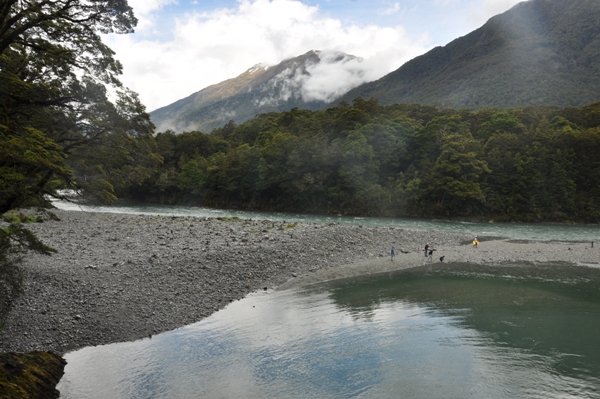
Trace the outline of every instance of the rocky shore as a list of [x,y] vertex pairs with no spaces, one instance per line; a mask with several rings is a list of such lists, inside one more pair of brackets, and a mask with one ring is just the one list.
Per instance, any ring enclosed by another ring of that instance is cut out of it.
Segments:
[[[565,262],[586,267],[600,267],[600,249],[587,243],[554,243],[495,241],[484,241],[475,249],[470,243],[472,237],[446,232],[405,230],[392,228],[372,228],[353,226],[240,220],[55,211],[60,220],[28,225],[42,241],[58,250],[54,256],[31,255],[25,261],[26,281],[23,295],[14,302],[10,311],[4,318],[5,327],[0,333],[0,352],[53,351],[60,354],[87,346],[134,340],[194,323],[253,291],[267,289],[283,289],[325,280],[423,265],[426,260],[421,249],[426,242],[437,248],[432,261],[437,262],[443,254],[445,262],[464,262],[512,266],[519,263]],[[393,245],[398,255],[391,261],[388,252]]]

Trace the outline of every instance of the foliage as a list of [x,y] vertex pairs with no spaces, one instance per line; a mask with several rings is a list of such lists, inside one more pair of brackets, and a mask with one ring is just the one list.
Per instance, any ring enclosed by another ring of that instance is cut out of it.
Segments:
[[[120,183],[128,185],[141,182],[148,175],[148,167],[156,164],[157,158],[153,156],[151,135],[153,127],[136,95],[121,87],[118,76],[121,72],[121,65],[113,56],[113,52],[101,41],[100,33],[130,33],[137,22],[126,0],[61,0],[57,1],[21,0],[3,0],[0,10],[0,213],[25,206],[44,204],[46,195],[56,195],[52,182],[67,187],[85,189],[107,202],[114,200],[114,187]],[[115,91],[117,100],[113,103],[107,98],[108,89]],[[141,159],[151,160],[144,163]]]
[[488,108],[480,111],[438,109],[428,106],[397,104],[383,107],[374,100],[359,99],[351,105],[345,104],[322,111],[292,110],[287,112],[263,114],[241,125],[229,124],[210,135],[195,131],[178,135],[170,132],[157,135],[158,151],[166,161],[143,186],[129,188],[127,195],[138,200],[172,203],[188,203],[220,207],[360,215],[481,218],[508,221],[600,221],[600,122],[600,103],[590,104],[582,108],[532,107],[500,110]]
[[[118,79],[122,68],[112,52],[101,40],[101,34],[132,32],[137,22],[126,0],[1,0],[0,5],[0,213],[29,206],[48,206],[48,198],[60,196],[57,190],[66,188],[75,189],[108,203],[114,201],[120,190],[138,185],[151,175],[161,159],[154,151],[153,126],[136,94],[124,89]],[[32,250],[49,255],[54,250],[44,245],[14,217],[10,225],[0,232],[0,282],[2,299],[19,291],[22,276],[18,264],[24,252]]]

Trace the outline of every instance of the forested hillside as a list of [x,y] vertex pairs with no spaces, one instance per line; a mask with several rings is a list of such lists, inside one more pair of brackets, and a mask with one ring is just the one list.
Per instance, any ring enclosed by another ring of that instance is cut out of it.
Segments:
[[137,200],[165,203],[187,203],[207,206],[336,214],[468,218],[501,221],[600,221],[600,102],[576,109],[542,106],[503,110],[440,110],[429,106],[396,104],[387,106],[359,98],[351,105],[345,104],[322,111],[292,110],[288,112],[262,114],[240,126],[230,123],[210,134],[191,132],[181,134],[161,133],[156,137],[157,151],[165,161],[152,177],[140,185],[132,185],[117,194]]
[[374,82],[364,84],[350,91],[341,99],[348,102],[357,97],[378,99],[381,104],[406,103],[415,103],[454,108],[482,109],[487,107],[508,108],[535,105],[580,106],[600,100],[600,2],[596,0],[532,0],[520,3],[508,11],[492,18],[482,27],[442,47],[437,47],[427,53],[408,62],[397,70]]

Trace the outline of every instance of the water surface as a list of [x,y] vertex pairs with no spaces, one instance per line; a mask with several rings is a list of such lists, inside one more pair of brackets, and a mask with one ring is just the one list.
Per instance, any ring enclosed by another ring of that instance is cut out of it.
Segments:
[[63,398],[438,398],[600,398],[600,270],[581,267],[559,266],[500,268],[456,264],[436,265],[397,272],[344,280],[293,290],[254,294],[193,325],[136,342],[86,348],[66,355],[66,373],[58,386]]
[[451,231],[457,233],[463,233],[470,237],[475,236],[482,238],[507,238],[519,240],[581,242],[600,242],[600,225],[592,225],[560,224],[488,223],[462,222],[458,221],[394,218],[358,217],[326,215],[313,215],[290,213],[242,211],[232,210],[170,205],[132,204],[127,205],[95,206],[80,205],[64,201],[52,202],[57,208],[67,210],[152,215],[177,216],[189,216],[210,218],[219,217],[237,217],[241,219],[266,220],[281,222],[335,223],[353,225],[360,225],[372,227],[389,227],[422,230]]

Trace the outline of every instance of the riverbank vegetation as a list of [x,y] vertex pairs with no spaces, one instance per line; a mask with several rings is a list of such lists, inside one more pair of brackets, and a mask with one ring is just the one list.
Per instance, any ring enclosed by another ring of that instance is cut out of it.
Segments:
[[116,195],[138,201],[297,212],[347,214],[351,215],[468,218],[502,221],[600,222],[600,102],[580,108],[541,106],[517,109],[443,110],[428,106],[397,104],[383,107],[375,101],[358,98],[350,105],[345,103],[324,111],[292,110],[288,112],[263,114],[238,126],[231,123],[208,134],[196,131],[179,134],[168,132],[156,134],[157,152],[164,161],[143,184],[123,186]]

